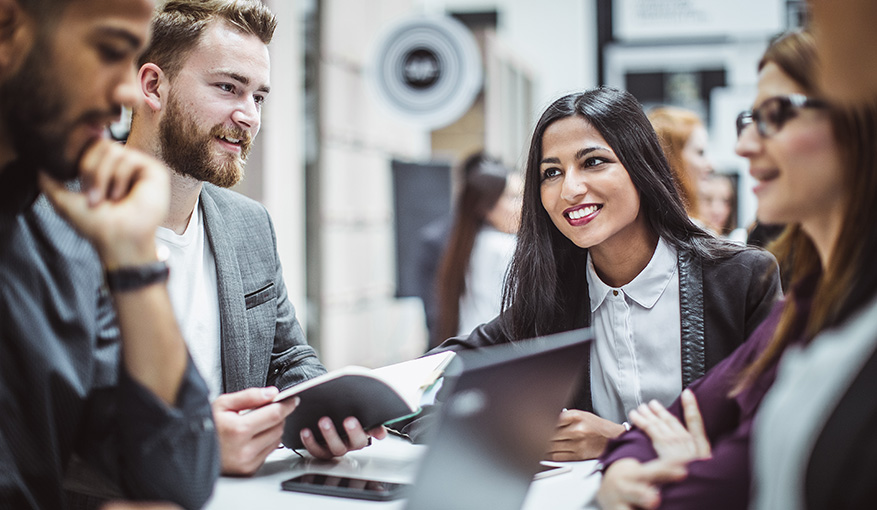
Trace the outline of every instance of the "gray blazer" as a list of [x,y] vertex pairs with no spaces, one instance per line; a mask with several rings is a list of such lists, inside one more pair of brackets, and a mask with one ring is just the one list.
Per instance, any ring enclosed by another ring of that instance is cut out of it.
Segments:
[[281,389],[326,372],[312,347],[308,345],[287,294],[276,246],[276,238],[271,219],[264,206],[238,193],[205,183],[200,196],[200,201],[207,238],[214,252],[217,273],[221,329],[221,357],[224,392],[232,392],[252,387],[274,385]]

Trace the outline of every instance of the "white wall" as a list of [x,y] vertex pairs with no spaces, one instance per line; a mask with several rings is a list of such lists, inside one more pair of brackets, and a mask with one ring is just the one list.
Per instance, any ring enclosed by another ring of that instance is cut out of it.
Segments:
[[323,253],[320,298],[320,340],[322,361],[330,368],[351,364],[377,366],[419,355],[426,347],[423,313],[419,300],[395,298],[394,226],[391,166],[392,159],[425,160],[430,158],[429,133],[396,120],[381,109],[366,84],[366,73],[371,49],[384,26],[411,11],[409,0],[324,0],[322,4],[321,98],[320,113],[322,121],[320,165],[321,238],[309,242],[319,242]]
[[509,48],[519,53],[520,59],[529,65],[534,81],[533,101],[534,117],[538,116],[546,106],[565,93],[597,86],[596,4],[594,0],[554,0],[548,1],[514,0],[420,0],[425,4],[451,12],[498,11],[497,34]]
[[302,323],[306,323],[305,290],[305,209],[303,147],[302,87],[303,74],[301,18],[295,3],[284,0],[272,0],[267,3],[278,19],[278,27],[269,49],[271,60],[271,93],[263,115],[262,127],[258,140],[262,144],[259,198],[271,214],[277,235],[278,250],[290,299],[294,305]]

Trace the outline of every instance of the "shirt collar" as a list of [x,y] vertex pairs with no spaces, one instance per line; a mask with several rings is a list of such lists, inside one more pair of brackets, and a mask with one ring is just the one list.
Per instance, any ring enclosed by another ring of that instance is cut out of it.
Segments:
[[[655,251],[646,267],[629,283],[620,288],[627,297],[646,309],[651,309],[656,303],[676,274],[677,268],[677,254],[676,249],[661,238],[659,238]],[[596,311],[613,288],[605,284],[596,273],[589,253],[588,252],[587,271],[587,279],[589,287],[589,294],[592,313]]]

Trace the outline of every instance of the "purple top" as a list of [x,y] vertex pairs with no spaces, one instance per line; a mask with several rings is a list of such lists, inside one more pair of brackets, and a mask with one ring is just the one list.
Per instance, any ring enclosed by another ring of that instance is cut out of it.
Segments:
[[[765,320],[739,348],[689,387],[696,397],[712,449],[712,458],[690,462],[688,466],[688,476],[682,481],[663,485],[661,492],[661,508],[688,509],[746,509],[749,501],[751,464],[749,446],[754,417],[763,398],[775,380],[777,367],[775,362],[749,386],[734,397],[728,396],[741,371],[751,364],[768,345],[778,324],[785,302],[779,301]],[[644,462],[658,458],[649,438],[642,430],[634,428],[608,444],[600,459],[605,469],[614,461],[629,457]],[[805,325],[818,276],[814,275],[795,286],[793,294],[799,313],[791,331],[793,344],[803,342]],[[669,408],[669,412],[684,422],[680,401],[678,397]]]

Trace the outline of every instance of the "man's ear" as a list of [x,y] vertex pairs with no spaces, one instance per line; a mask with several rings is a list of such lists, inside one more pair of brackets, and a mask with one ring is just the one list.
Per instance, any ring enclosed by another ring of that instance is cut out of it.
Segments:
[[36,30],[36,23],[32,16],[25,12],[18,0],[0,0],[0,79],[4,79],[15,70],[24,56],[29,54]]
[[146,63],[139,70],[138,77],[141,94],[143,95],[145,104],[151,109],[153,113],[158,113],[164,105],[166,100],[168,80],[166,75],[160,67],[153,63]]

